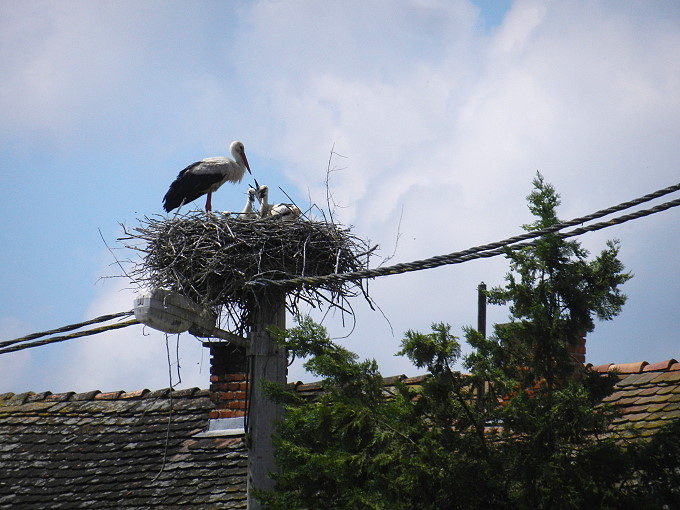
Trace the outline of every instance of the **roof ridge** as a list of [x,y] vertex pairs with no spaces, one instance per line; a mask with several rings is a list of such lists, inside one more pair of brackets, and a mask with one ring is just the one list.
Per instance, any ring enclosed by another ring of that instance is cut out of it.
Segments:
[[609,363],[595,366],[590,363],[585,366],[596,372],[603,373],[616,371],[621,374],[630,374],[648,372],[667,372],[680,370],[680,363],[674,358],[669,358],[669,359],[651,364],[646,361],[641,361],[626,363]]
[[[172,398],[194,398],[208,396],[210,390],[195,387],[178,390],[167,388],[152,390],[145,388],[132,391],[120,390],[105,392],[94,390],[83,392],[70,391],[57,393],[46,391],[37,393],[29,391],[17,394],[12,392],[0,393],[0,402],[9,401],[16,403],[82,401],[99,400],[125,400],[155,398],[167,398],[172,390]],[[667,372],[680,371],[680,362],[674,358],[650,364],[646,361],[639,361],[627,363],[608,363],[599,365],[585,364],[586,368],[596,372],[603,373],[616,371],[621,374],[630,374],[652,372]],[[422,382],[428,374],[410,377],[402,374],[382,378],[387,385],[400,381],[410,384]],[[289,381],[289,385],[300,391],[318,391],[322,386],[322,381],[317,381],[306,383],[299,381]]]
[[38,393],[32,392],[25,392],[17,394],[10,392],[0,393],[0,403],[7,401],[14,403],[55,402],[78,401],[111,400],[137,400],[142,399],[165,398],[172,396],[172,398],[195,398],[209,396],[209,391],[198,387],[192,387],[179,390],[175,390],[171,388],[164,388],[152,391],[146,388],[129,392],[124,390],[120,390],[108,392],[103,392],[99,390],[93,390],[85,392],[77,392],[71,391],[59,393],[54,393],[47,391]]

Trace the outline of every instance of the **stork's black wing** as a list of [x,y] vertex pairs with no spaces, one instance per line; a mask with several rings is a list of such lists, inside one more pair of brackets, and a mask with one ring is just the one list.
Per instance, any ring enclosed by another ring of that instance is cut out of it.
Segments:
[[165,211],[168,212],[182,205],[193,201],[205,194],[210,187],[221,180],[222,176],[218,173],[204,172],[196,172],[202,162],[197,162],[188,166],[180,172],[177,177],[171,184],[168,191],[163,198],[163,206]]

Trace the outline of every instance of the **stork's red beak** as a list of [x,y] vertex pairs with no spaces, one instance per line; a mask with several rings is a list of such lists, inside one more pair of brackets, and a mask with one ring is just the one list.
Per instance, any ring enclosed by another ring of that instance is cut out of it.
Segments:
[[244,151],[242,153],[243,160],[248,171],[252,176],[252,173],[250,169],[248,161]]

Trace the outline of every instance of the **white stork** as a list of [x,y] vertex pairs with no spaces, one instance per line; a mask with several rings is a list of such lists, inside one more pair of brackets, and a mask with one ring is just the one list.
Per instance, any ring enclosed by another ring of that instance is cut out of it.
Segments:
[[248,190],[246,204],[243,210],[240,214],[239,217],[243,219],[255,219],[259,217],[259,213],[255,212],[253,206],[255,201],[256,195],[256,190],[250,187]]
[[260,217],[274,217],[288,221],[297,219],[301,214],[301,210],[293,204],[282,203],[271,205],[268,202],[268,186],[262,185],[258,186],[257,195],[258,200],[260,203]]
[[169,188],[163,199],[163,206],[166,212],[170,211],[194,200],[207,193],[206,211],[212,211],[211,200],[212,193],[227,181],[237,183],[241,181],[247,169],[251,174],[243,143],[239,141],[233,141],[230,146],[230,150],[233,160],[226,157],[213,157],[204,159],[188,166],[180,172]]

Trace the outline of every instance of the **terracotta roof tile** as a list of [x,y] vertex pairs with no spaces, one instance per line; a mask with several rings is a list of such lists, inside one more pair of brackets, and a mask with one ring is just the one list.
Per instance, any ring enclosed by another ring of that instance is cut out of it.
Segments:
[[94,396],[95,399],[102,400],[115,400],[119,398],[123,393],[126,393],[123,391],[118,391],[114,392],[104,393],[99,393],[95,395]]
[[126,392],[121,395],[120,394],[120,398],[125,399],[132,399],[141,398],[145,396],[146,394],[150,393],[150,390],[146,389],[141,389],[143,390],[139,390],[131,392]]
[[670,359],[645,366],[643,370],[646,371],[653,371],[666,370],[672,365],[678,362],[674,359]]
[[645,361],[641,361],[639,362],[616,364],[609,370],[614,370],[620,373],[624,374],[631,373],[639,373],[649,364]]
[[[678,364],[673,358],[659,363],[649,364],[642,362],[632,363],[621,365],[613,365],[612,368],[625,366],[627,370],[619,370],[619,379],[612,393],[602,403],[613,407],[621,414],[614,421],[612,428],[625,437],[648,437],[670,420],[680,418],[680,370],[674,369]],[[635,367],[640,367],[642,371],[635,371]]]
[[599,365],[595,366],[591,366],[591,369],[596,372],[601,373],[606,373],[610,370],[613,365],[612,363],[608,363],[608,364]]
[[680,418],[680,408],[674,408],[676,409],[668,410],[664,410],[664,416],[668,419],[676,419]]
[[674,386],[669,385],[659,389],[658,394],[662,395],[676,392],[677,387],[676,389]]

